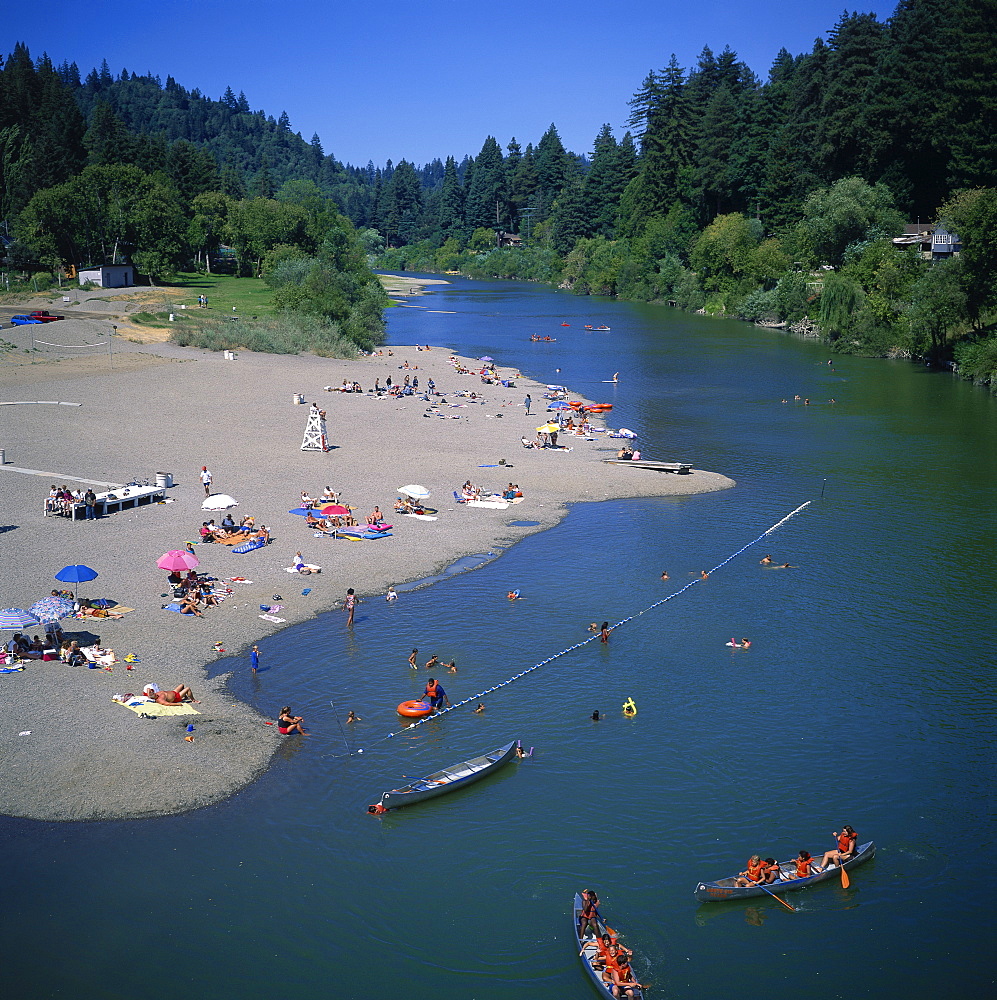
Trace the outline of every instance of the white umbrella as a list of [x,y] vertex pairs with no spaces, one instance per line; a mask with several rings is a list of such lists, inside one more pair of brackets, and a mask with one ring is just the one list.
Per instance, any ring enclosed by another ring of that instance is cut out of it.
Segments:
[[225,494],[211,494],[205,498],[201,506],[202,510],[214,511],[223,510],[238,506],[239,502],[230,496]]
[[398,492],[413,499],[427,499],[430,495],[430,491],[424,487],[416,484],[411,484],[397,488]]
[[397,492],[401,494],[417,500],[429,498],[431,492],[419,485],[411,484],[398,488]]

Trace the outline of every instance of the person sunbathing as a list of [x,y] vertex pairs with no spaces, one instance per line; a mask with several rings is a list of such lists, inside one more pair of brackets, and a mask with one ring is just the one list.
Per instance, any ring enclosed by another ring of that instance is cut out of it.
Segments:
[[174,689],[165,691],[157,690],[154,685],[148,683],[143,690],[144,695],[152,701],[158,704],[167,705],[181,704],[185,702],[200,703],[194,696],[191,687],[179,683]]
[[202,618],[202,614],[198,607],[199,601],[198,597],[196,593],[190,593],[180,602],[180,614],[193,615]]
[[268,527],[262,524],[256,533],[256,537],[263,540],[264,544],[268,544],[270,540],[270,533]]
[[372,525],[383,523],[384,519],[383,515],[378,506],[375,505],[374,510],[366,517],[367,524]]

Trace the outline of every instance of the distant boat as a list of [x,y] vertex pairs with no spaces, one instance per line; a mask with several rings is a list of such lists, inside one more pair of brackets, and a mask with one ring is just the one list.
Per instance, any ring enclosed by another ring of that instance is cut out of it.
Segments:
[[400,788],[383,793],[379,803],[368,807],[368,812],[379,813],[441,795],[471,783],[500,768],[515,755],[519,741],[514,741],[478,757],[450,766]]
[[589,331],[593,330],[593,326],[590,324],[584,325],[584,329],[589,330]]
[[566,322],[562,322],[560,325],[563,327],[568,327],[571,325]]
[[595,328],[596,331],[601,332],[607,332],[611,330],[611,328],[605,325],[602,325]]

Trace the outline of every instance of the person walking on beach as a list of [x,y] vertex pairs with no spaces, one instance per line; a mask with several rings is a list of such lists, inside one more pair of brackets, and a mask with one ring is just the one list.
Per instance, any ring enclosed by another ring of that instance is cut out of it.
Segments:
[[212,482],[212,473],[208,470],[207,466],[202,466],[202,469],[200,473],[200,479],[204,487],[205,495],[206,496],[210,495]]
[[357,600],[354,589],[349,587],[344,604],[344,609],[348,612],[347,627],[353,627],[355,610]]
[[524,399],[524,405],[526,409],[526,415],[529,416],[531,407],[532,401],[530,394],[527,394]]
[[257,646],[253,644],[250,655],[252,672],[256,675],[259,665],[259,651]]

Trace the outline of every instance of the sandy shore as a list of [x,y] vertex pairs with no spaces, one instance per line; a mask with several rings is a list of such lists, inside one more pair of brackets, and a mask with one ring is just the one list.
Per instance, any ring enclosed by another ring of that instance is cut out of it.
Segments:
[[[152,816],[186,811],[231,795],[265,770],[281,737],[254,711],[225,692],[225,678],[206,683],[204,667],[219,640],[231,656],[282,626],[259,619],[259,608],[278,592],[286,596],[279,615],[290,625],[336,606],[351,585],[362,595],[383,594],[388,585],[428,577],[464,555],[487,552],[557,523],[569,502],[658,495],[684,495],[729,488],[733,481],[705,470],[681,477],[601,463],[619,442],[572,440],[570,454],[523,450],[519,438],[535,434],[544,387],[519,378],[514,389],[483,385],[477,376],[456,374],[444,349],[393,348],[394,355],[346,361],[240,353],[235,361],[195,349],[115,343],[114,369],[101,357],[53,360],[11,352],[0,363],[0,402],[37,401],[29,405],[0,406],[0,447],[7,451],[0,478],[1,605],[25,608],[57,586],[52,576],[66,563],[86,563],[101,573],[80,595],[110,598],[135,609],[120,620],[100,623],[101,644],[142,659],[132,672],[121,661],[109,672],[34,661],[23,672],[0,675],[0,811],[10,815],[49,820],[84,820]],[[218,545],[196,546],[202,569],[220,578],[249,577],[221,607],[196,620],[164,611],[165,574],[154,566],[160,554],[197,538],[204,492],[196,476],[202,464],[213,470],[215,488],[240,500],[236,516],[252,515],[272,528],[273,545],[241,557]],[[48,486],[69,478],[117,483],[172,472],[171,503],[111,515],[90,523],[42,516]],[[363,517],[377,503],[396,527],[387,541],[348,543],[315,538],[298,516],[288,514],[302,490],[319,491],[329,484]],[[183,717],[148,721],[111,702],[112,693],[137,692],[149,680],[166,687],[189,682],[201,702],[195,741],[186,742]],[[450,403],[468,403],[428,416],[428,402],[322,391],[349,378],[369,389],[375,379],[400,378],[405,359],[424,387],[431,376]],[[525,493],[525,501],[504,511],[457,507],[450,492],[469,478],[486,489],[501,489],[513,477]],[[424,522],[390,515],[397,487],[412,481],[431,489],[439,520]],[[308,407],[291,404],[298,391],[327,409],[330,453],[300,451]],[[61,343],[106,329],[98,320],[68,319],[58,325]],[[324,570],[304,583],[284,572],[297,549]],[[480,393],[484,405],[454,396],[460,388]],[[534,397],[534,414],[527,417],[522,402],[527,391]],[[502,459],[514,464],[514,471],[484,467]],[[511,527],[513,520],[538,521],[538,528]],[[69,619],[67,631],[90,624]]]

